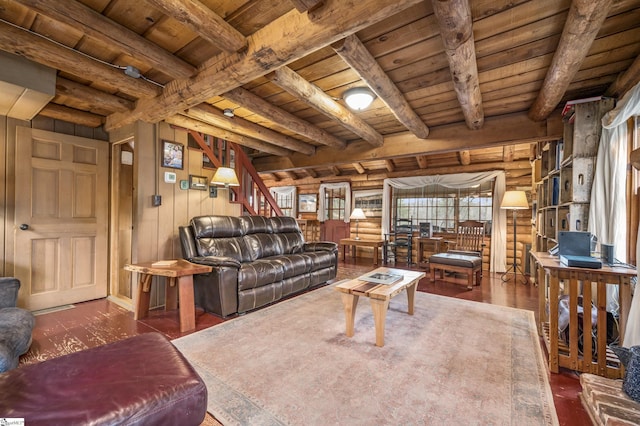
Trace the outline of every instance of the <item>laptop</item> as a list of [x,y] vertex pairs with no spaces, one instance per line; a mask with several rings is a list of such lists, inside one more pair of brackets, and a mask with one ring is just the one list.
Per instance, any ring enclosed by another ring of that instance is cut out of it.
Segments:
[[567,231],[559,231],[558,236],[559,256],[561,264],[570,267],[578,267],[596,269],[602,268],[602,263],[600,259],[590,256],[592,236],[591,232]]

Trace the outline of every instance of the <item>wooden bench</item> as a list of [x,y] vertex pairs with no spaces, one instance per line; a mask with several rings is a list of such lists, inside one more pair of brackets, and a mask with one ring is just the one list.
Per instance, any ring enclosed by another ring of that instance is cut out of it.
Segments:
[[628,397],[622,389],[622,380],[607,378],[588,373],[583,373],[580,377],[580,381],[582,389],[580,396],[582,403],[589,415],[594,425],[607,426],[637,425],[640,424],[640,404]]
[[478,256],[447,252],[433,255],[429,258],[429,265],[431,273],[431,282],[435,281],[436,270],[440,270],[440,279],[443,279],[445,271],[449,272],[467,274],[467,288],[472,289],[474,284],[473,279],[475,274],[475,285],[480,285],[482,269],[482,257]]

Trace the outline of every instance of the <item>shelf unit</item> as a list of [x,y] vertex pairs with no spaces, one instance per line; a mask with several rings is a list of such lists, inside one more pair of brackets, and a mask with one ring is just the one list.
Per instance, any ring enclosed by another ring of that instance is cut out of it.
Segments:
[[538,146],[539,157],[534,161],[532,174],[534,177],[533,188],[536,195],[536,215],[534,219],[535,251],[547,251],[557,244],[558,231],[586,231],[588,227],[589,205],[596,164],[596,159],[601,130],[601,120],[604,114],[614,107],[614,100],[610,98],[589,98],[591,99],[568,102],[563,111],[564,128],[562,139],[545,143]]

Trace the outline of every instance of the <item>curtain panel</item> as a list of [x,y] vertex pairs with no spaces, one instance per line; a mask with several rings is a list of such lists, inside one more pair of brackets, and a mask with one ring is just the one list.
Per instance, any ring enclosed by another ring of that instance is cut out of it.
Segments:
[[506,212],[499,207],[504,195],[506,184],[505,171],[492,171],[490,172],[468,173],[399,178],[388,178],[384,180],[383,189],[382,214],[382,237],[389,233],[391,214],[391,188],[410,189],[436,184],[449,188],[463,188],[478,185],[495,178],[496,180],[494,187],[491,240],[490,270],[494,272],[504,272],[506,268]]

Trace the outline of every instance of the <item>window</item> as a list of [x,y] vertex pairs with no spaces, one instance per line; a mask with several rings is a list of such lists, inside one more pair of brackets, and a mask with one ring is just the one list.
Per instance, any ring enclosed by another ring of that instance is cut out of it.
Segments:
[[492,220],[492,200],[493,181],[489,181],[475,187],[465,188],[448,188],[438,185],[429,185],[421,188],[403,189],[393,188],[392,213],[394,218],[412,219],[415,229],[420,222],[430,222],[433,226],[433,232],[456,232],[456,224],[461,221],[470,220],[477,220],[487,222]]
[[294,216],[294,210],[293,212],[294,203],[294,199],[296,194],[295,191],[293,191],[286,193],[274,193],[273,195],[275,200],[277,204],[280,208],[284,216]]
[[345,188],[341,188],[337,189],[327,189],[325,192],[325,200],[326,216],[327,220],[344,220],[346,216],[345,215],[345,206],[346,192]]

